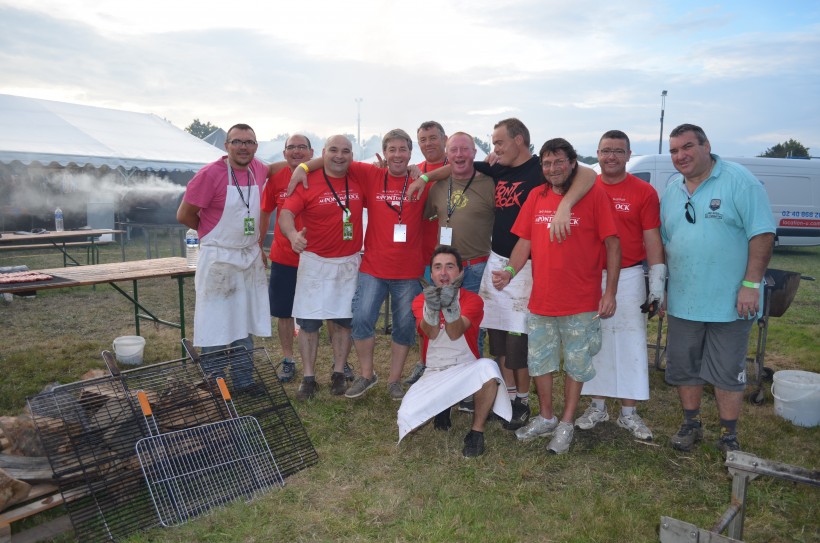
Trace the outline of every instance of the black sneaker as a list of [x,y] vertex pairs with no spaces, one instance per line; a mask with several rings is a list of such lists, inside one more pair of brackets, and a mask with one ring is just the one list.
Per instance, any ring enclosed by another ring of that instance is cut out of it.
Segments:
[[530,408],[528,403],[524,403],[522,398],[516,397],[512,404],[512,417],[509,422],[505,421],[502,424],[503,428],[509,430],[516,430],[526,425],[530,418]]
[[691,451],[695,444],[701,441],[703,437],[703,427],[699,424],[696,426],[691,425],[684,422],[677,433],[670,438],[670,442],[673,448],[686,452]]
[[724,433],[726,434],[722,434],[716,444],[717,447],[721,452],[726,453],[741,450],[736,434]]
[[466,457],[477,457],[483,454],[485,450],[484,441],[484,436],[483,432],[478,432],[471,430],[465,437],[464,441],[463,456]]
[[313,398],[316,394],[318,390],[318,384],[315,380],[311,381],[307,381],[303,380],[296,394],[296,399],[299,401],[305,401]]
[[[352,366],[346,361],[344,365],[344,369],[343,369],[345,381],[352,382],[355,378],[354,372]],[[331,372],[335,372],[335,363],[331,360]]]
[[343,373],[334,372],[331,377],[331,394],[337,396],[345,394],[347,387],[344,375]]
[[419,361],[414,367],[410,375],[405,379],[404,384],[409,386],[414,384],[420,379],[424,372],[427,367]]
[[458,411],[468,413],[474,413],[474,401],[472,397],[459,401],[458,407]]
[[436,430],[447,431],[452,427],[451,414],[451,408],[447,408],[447,409],[438,414],[434,418],[434,427]]

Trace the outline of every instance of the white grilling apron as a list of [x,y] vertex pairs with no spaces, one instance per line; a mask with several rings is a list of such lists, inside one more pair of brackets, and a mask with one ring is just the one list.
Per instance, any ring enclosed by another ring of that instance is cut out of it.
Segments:
[[224,211],[217,225],[200,240],[200,249],[195,278],[196,301],[194,319],[194,345],[199,347],[227,345],[250,334],[262,337],[271,337],[271,324],[267,280],[258,245],[258,231],[253,235],[244,235],[244,219],[249,216],[254,218],[258,229],[260,213],[260,200],[259,187],[255,183],[249,187],[242,187],[243,196],[250,207],[246,206],[231,178],[231,169],[229,165]]
[[320,320],[352,317],[352,300],[356,290],[359,266],[361,257],[359,253],[343,257],[325,258],[304,250],[301,254],[297,273],[295,294],[293,308],[293,316],[297,318]]
[[[600,320],[602,339],[602,349],[591,359],[597,375],[593,379],[583,384],[582,395],[586,395],[638,400],[649,400],[649,392],[646,330],[647,324],[646,314],[641,313],[640,306],[646,301],[646,286],[642,266],[621,269],[616,297],[617,309],[613,317]],[[602,289],[605,289],[607,273],[603,271]]]
[[463,335],[453,342],[442,328],[439,335],[428,343],[426,358],[427,367],[421,378],[407,390],[398,412],[399,442],[407,434],[441,412],[478,391],[489,379],[496,379],[499,385],[492,410],[502,418],[509,421],[512,415],[511,403],[507,394],[503,378],[496,362],[486,358],[476,360]]
[[481,324],[482,328],[527,334],[528,305],[532,288],[532,274],[531,261],[528,260],[524,266],[515,276],[505,288],[499,291],[492,285],[492,272],[502,270],[510,260],[491,251],[482,278],[479,294],[484,301],[484,316]]

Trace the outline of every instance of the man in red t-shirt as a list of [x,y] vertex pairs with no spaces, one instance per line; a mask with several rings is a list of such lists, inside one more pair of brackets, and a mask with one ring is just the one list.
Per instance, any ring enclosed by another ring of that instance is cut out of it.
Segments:
[[[557,454],[567,453],[571,444],[574,430],[573,421],[583,383],[596,375],[590,359],[600,348],[601,335],[599,318],[610,318],[614,313],[620,262],[620,250],[611,202],[603,189],[595,185],[571,210],[572,235],[560,244],[550,243],[550,227],[563,197],[571,185],[577,171],[577,154],[567,140],[558,138],[548,141],[542,146],[539,156],[547,185],[530,193],[513,226],[512,233],[520,237],[513,250],[507,267],[493,273],[493,286],[501,291],[532,256],[533,286],[528,307],[530,312],[527,323],[528,343],[528,370],[536,383],[541,413],[516,431],[516,437],[522,441],[554,434],[547,450]],[[564,393],[564,411],[559,421],[554,415],[552,404],[553,373],[560,369],[562,346],[565,372]],[[601,295],[601,282],[604,261],[607,272],[606,290]]]
[[506,421],[512,416],[512,409],[502,385],[503,381],[499,368],[494,361],[480,356],[477,350],[478,325],[483,315],[483,300],[476,294],[458,287],[459,276],[463,271],[462,258],[456,249],[448,245],[441,245],[434,250],[431,262],[431,276],[433,283],[413,300],[413,309],[429,367],[407,393],[398,412],[399,441],[409,432],[435,417],[434,428],[446,431],[451,427],[450,413],[452,405],[470,395],[474,395],[475,405],[471,430],[465,437],[462,454],[466,457],[480,456],[484,451],[484,428],[489,412],[494,411]]
[[[405,131],[396,128],[384,135],[382,142],[386,169],[359,162],[353,162],[349,169],[350,176],[361,188],[365,205],[368,210],[368,226],[364,241],[364,251],[352,306],[352,334],[362,371],[344,395],[349,398],[359,398],[379,381],[374,371],[375,325],[381,307],[388,293],[390,294],[392,318],[392,356],[387,391],[393,400],[401,400],[404,393],[400,379],[409,348],[415,343],[415,324],[411,307],[413,298],[421,291],[418,279],[423,273],[424,263],[421,257],[422,239],[422,217],[428,190],[424,190],[420,198],[411,198],[409,190],[413,178],[408,167],[412,149],[412,141]],[[309,170],[322,167],[327,159],[313,159],[304,166]],[[291,180],[291,185],[304,183],[304,172],[296,170]],[[308,182],[311,187],[316,182],[309,178]]]
[[[299,256],[292,248],[289,240],[282,233],[278,221],[274,224],[274,235],[270,250],[270,278],[268,290],[271,316],[277,318],[278,337],[284,355],[278,375],[281,382],[291,381],[295,374],[295,363],[293,355],[293,340],[295,328],[292,313]],[[314,153],[308,138],[300,134],[295,134],[287,138],[283,152],[287,166],[269,177],[262,194],[260,228],[260,247],[264,250],[263,243],[269,227],[271,214],[275,211],[278,217],[283,206],[292,172],[303,162],[310,160]],[[295,226],[298,231],[302,228],[301,220],[297,220]]]
[[[662,303],[664,296],[666,269],[660,230],[660,206],[657,192],[650,184],[626,172],[626,164],[631,154],[629,137],[623,132],[616,129],[605,133],[600,140],[597,152],[601,173],[595,182],[605,190],[613,202],[614,214],[618,229],[622,255],[617,294],[617,311],[613,318],[602,320],[602,348],[591,360],[597,373],[593,379],[584,383],[581,394],[593,396],[590,407],[574,422],[577,427],[584,430],[593,428],[597,423],[609,420],[604,397],[621,398],[621,412],[616,424],[628,430],[638,439],[651,440],[653,434],[636,411],[637,400],[649,400],[649,384],[646,342],[646,315],[640,311],[643,303]],[[647,296],[643,265],[645,259],[649,267],[649,299]]]
[[[334,355],[334,371],[331,377],[331,394],[336,395],[344,394],[346,387],[343,371],[351,345],[350,333],[352,325],[351,301],[355,292],[362,242],[362,215],[364,195],[356,179],[348,174],[353,155],[351,142],[344,136],[336,135],[328,139],[322,152],[324,167],[309,174],[309,189],[299,185],[285,201],[279,221],[282,232],[289,240],[293,251],[301,255],[297,273],[293,312],[301,329],[298,338],[304,369],[304,377],[296,396],[297,401],[313,398],[318,388],[315,379],[315,363],[318,350],[318,332],[323,320],[329,320],[333,330],[331,343]],[[301,218],[302,228],[297,230],[295,220]],[[296,171],[310,168],[303,163]]]

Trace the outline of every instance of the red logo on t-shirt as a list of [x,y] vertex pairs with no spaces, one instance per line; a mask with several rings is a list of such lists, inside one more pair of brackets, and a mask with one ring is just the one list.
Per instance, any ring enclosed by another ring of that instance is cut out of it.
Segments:
[[495,197],[495,206],[498,208],[521,207],[522,203],[520,200],[523,190],[518,190],[519,186],[524,182],[517,182],[499,181],[496,186]]

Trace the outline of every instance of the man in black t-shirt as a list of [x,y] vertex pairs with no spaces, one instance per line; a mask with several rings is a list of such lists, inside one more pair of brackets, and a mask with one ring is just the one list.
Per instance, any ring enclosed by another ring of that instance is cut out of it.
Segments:
[[[532,286],[531,266],[529,262],[518,272],[504,291],[496,290],[492,284],[492,272],[505,269],[518,237],[509,232],[530,192],[545,183],[539,158],[530,154],[530,140],[528,128],[519,119],[511,118],[500,121],[495,125],[492,137],[496,161],[492,166],[488,163],[475,163],[476,170],[493,178],[495,182],[495,219],[493,228],[492,251],[486,266],[479,293],[485,302],[485,313],[482,325],[488,332],[491,353],[496,359],[501,369],[513,407],[513,417],[504,427],[514,430],[527,423],[530,413],[528,402],[530,380],[527,365],[527,306]],[[579,169],[575,195],[568,193],[567,205],[564,209],[566,224],[569,225],[570,207],[584,195],[594,183],[595,175],[591,169]],[[557,232],[558,243],[565,237],[561,232]],[[553,221],[553,229],[558,227]]]

